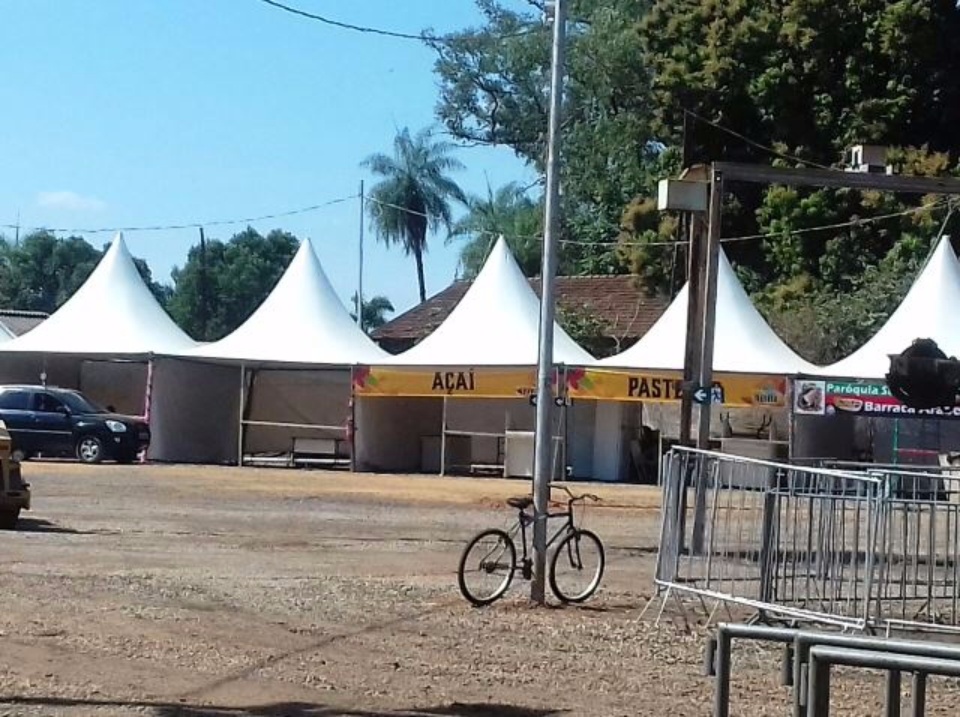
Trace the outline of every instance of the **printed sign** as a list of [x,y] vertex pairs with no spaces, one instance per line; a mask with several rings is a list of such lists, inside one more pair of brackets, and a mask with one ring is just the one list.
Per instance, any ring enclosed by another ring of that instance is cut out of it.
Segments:
[[[600,400],[640,401],[650,403],[672,403],[681,401],[682,383],[680,374],[676,372],[645,372],[616,370],[572,368],[566,368],[566,384],[568,395],[573,398]],[[711,403],[721,405],[743,407],[769,407],[774,408],[786,406],[786,379],[781,377],[720,374],[715,377],[711,391]]]
[[870,417],[889,417],[893,418],[914,417],[931,417],[955,419],[960,418],[960,406],[949,406],[931,409],[915,409],[904,405],[891,394],[885,383],[876,381],[839,381],[799,379],[794,381],[794,392],[793,409],[799,415],[858,415]]
[[[399,369],[371,366],[358,366],[353,368],[353,389],[355,394],[361,396],[408,396],[413,397],[436,396],[474,397],[483,398],[524,398],[534,394],[536,385],[536,371],[531,369],[449,368],[434,371],[418,369]],[[555,373],[553,382],[554,388],[557,382]]]

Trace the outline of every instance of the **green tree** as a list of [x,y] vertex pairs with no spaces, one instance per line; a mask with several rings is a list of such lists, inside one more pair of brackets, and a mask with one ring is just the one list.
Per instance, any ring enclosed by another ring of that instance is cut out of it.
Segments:
[[199,244],[190,248],[185,265],[173,270],[174,289],[169,302],[170,313],[182,328],[198,340],[212,341],[223,337],[241,325],[258,307],[274,287],[297,251],[300,242],[291,234],[275,229],[264,237],[249,227],[226,241],[207,240],[203,251]]
[[450,172],[463,169],[463,165],[451,155],[455,145],[449,142],[435,140],[430,129],[424,129],[413,135],[405,128],[398,132],[394,140],[393,155],[378,153],[369,156],[360,164],[382,179],[371,190],[368,204],[370,216],[379,238],[386,244],[399,244],[408,255],[415,257],[420,301],[427,300],[423,264],[423,255],[427,249],[427,232],[444,226],[449,230],[452,224],[451,200],[466,203],[466,196],[457,184],[448,176]]
[[[70,298],[88,278],[99,262],[104,252],[99,251],[81,237],[73,236],[61,239],[45,229],[27,234],[18,244],[11,244],[8,240],[0,239],[0,304],[10,308],[52,313]],[[161,303],[165,304],[170,292],[170,287],[153,280],[152,274],[145,260],[134,258],[135,263],[141,276]]]
[[[649,81],[642,56],[639,24],[649,4],[648,0],[609,0],[603,3],[580,0],[571,3],[568,33],[568,66],[562,130],[562,177],[564,200],[562,231],[565,269],[579,273],[616,273],[628,268],[611,240],[616,237],[624,208],[636,195],[653,193],[657,179],[675,163],[675,154],[658,144],[650,126]],[[434,67],[440,83],[439,118],[455,137],[470,143],[507,145],[538,171],[543,171],[549,99],[550,31],[542,21],[540,3],[530,3],[530,10],[514,10],[495,0],[478,0],[487,22],[481,27],[452,34],[433,46],[438,56]]]
[[453,226],[447,241],[464,240],[460,250],[460,261],[462,276],[467,279],[473,279],[480,270],[494,242],[502,235],[513,253],[526,277],[540,274],[542,246],[542,205],[529,197],[521,187],[513,182],[498,188],[495,193],[488,185],[486,198],[474,196],[469,198],[467,203],[468,211]]
[[[363,301],[361,326],[363,330],[369,333],[387,323],[387,314],[394,313],[395,309],[391,302],[387,297],[380,295],[376,295],[367,300]],[[357,296],[355,292],[351,300],[351,304],[355,307],[357,302]],[[352,319],[357,320],[356,312],[355,310],[350,313]]]

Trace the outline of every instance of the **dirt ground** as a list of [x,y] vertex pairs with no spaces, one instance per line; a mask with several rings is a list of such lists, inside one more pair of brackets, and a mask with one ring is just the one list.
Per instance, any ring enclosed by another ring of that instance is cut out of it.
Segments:
[[[18,532],[0,534],[0,715],[149,715],[157,717],[322,716],[399,716],[709,715],[713,684],[701,672],[705,632],[697,623],[704,616],[670,608],[658,625],[656,608],[640,616],[651,594],[658,522],[658,495],[651,487],[589,486],[603,497],[602,507],[588,509],[583,523],[604,538],[608,562],[602,590],[584,607],[537,609],[528,605],[528,583],[516,582],[505,600],[487,609],[470,608],[456,590],[455,568],[464,542],[480,528],[505,525],[512,514],[502,503],[528,486],[518,481],[355,475],[343,473],[154,466],[90,467],[58,463],[26,463],[24,472],[34,489],[34,507]],[[732,715],[789,715],[787,690],[778,685],[778,653],[751,647],[737,648]],[[834,714],[880,715],[880,682],[841,676]],[[928,714],[957,714],[960,699],[952,685],[931,681]]]

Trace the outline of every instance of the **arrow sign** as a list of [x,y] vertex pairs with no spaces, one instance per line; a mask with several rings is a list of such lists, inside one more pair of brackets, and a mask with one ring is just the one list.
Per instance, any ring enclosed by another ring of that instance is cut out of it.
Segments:
[[711,396],[711,392],[708,388],[702,387],[697,387],[692,394],[693,401],[698,404],[707,404]]

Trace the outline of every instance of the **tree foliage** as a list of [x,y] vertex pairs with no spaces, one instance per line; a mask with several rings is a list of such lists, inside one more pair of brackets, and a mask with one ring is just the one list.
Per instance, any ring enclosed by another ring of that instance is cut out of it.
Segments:
[[386,244],[399,244],[408,255],[415,257],[420,301],[427,300],[423,266],[423,255],[427,249],[427,230],[443,227],[449,230],[452,224],[451,201],[466,203],[466,196],[457,184],[448,176],[451,172],[463,169],[463,165],[451,155],[455,145],[449,142],[435,140],[429,128],[412,135],[406,127],[395,136],[392,155],[377,153],[366,158],[361,164],[382,179],[371,189],[368,210],[379,238]]
[[531,199],[523,189],[513,182],[499,188],[495,191],[488,186],[486,197],[469,197],[467,202],[468,212],[453,225],[448,241],[461,240],[460,259],[461,273],[464,279],[473,279],[480,270],[490,250],[498,237],[503,236],[526,276],[535,276],[540,273],[542,246],[542,225],[543,211],[542,204]]
[[[95,248],[82,237],[72,236],[62,239],[47,231],[41,230],[26,235],[17,245],[6,239],[0,239],[0,305],[8,308],[52,313],[67,301],[86,280],[99,262],[104,252]],[[135,257],[136,265],[142,277],[159,301],[164,305],[170,296],[170,287],[154,281],[150,270],[145,261]]]
[[[960,10],[954,0],[739,0],[730,3],[713,0],[572,0],[562,143],[564,207],[564,261],[576,273],[634,271],[651,291],[676,291],[686,275],[685,230],[677,218],[655,211],[655,179],[675,175],[681,167],[721,160],[794,165],[839,166],[845,149],[858,142],[894,147],[890,161],[903,174],[958,174],[960,105]],[[772,323],[812,357],[828,360],[850,350],[895,306],[946,216],[943,204],[911,213],[909,208],[932,199],[867,192],[728,185],[725,199],[723,237],[753,237],[725,243],[725,250]],[[477,0],[486,22],[435,46],[440,93],[438,115],[453,135],[468,142],[505,144],[542,171],[548,101],[549,33],[539,14],[541,3],[531,1],[529,10],[511,10],[496,0]]]
[[171,315],[185,331],[198,340],[217,340],[234,330],[252,314],[274,287],[296,253],[299,243],[294,235],[276,229],[264,236],[249,227],[225,242],[215,239],[207,241],[203,249],[199,244],[190,248],[185,265],[173,269],[174,290],[169,305]]
[[[363,301],[362,310],[362,329],[368,333],[384,325],[387,321],[387,314],[393,314],[395,309],[392,303],[387,297],[381,295],[377,295]],[[355,307],[357,302],[357,295],[355,292],[351,300],[351,305]],[[356,311],[355,309],[350,312],[351,318],[355,321],[357,320]]]

